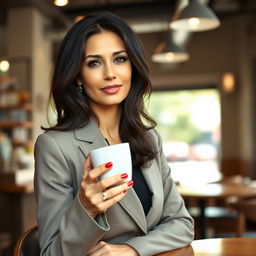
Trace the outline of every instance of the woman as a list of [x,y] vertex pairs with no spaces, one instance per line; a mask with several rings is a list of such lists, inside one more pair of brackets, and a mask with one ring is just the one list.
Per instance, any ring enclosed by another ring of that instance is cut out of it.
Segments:
[[[139,40],[129,27],[118,17],[110,13],[100,13],[95,15],[88,16],[73,27],[64,38],[53,76],[51,91],[57,114],[57,124],[38,137],[35,147],[35,189],[38,206],[37,214],[40,238],[41,255],[47,256],[124,255],[151,255],[191,244],[193,237],[193,221],[186,209],[183,201],[178,193],[170,176],[170,172],[162,152],[161,140],[154,130],[155,122],[144,112],[143,97],[150,92],[151,86],[148,76],[148,67]],[[97,181],[99,176],[111,169],[113,163],[109,162],[96,168],[92,167],[89,152],[93,149],[123,142],[130,142],[133,164],[133,181],[125,181],[127,174],[117,175]]]

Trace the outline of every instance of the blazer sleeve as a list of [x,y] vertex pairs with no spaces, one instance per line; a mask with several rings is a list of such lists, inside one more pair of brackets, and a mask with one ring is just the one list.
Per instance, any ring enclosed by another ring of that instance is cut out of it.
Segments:
[[189,245],[193,241],[194,237],[194,223],[192,218],[188,212],[185,206],[184,201],[178,192],[172,178],[171,179],[170,169],[167,163],[164,155],[162,149],[162,143],[159,135],[155,132],[157,139],[158,152],[157,160],[160,171],[162,175],[162,179],[164,195],[164,206],[163,206],[161,219],[158,224],[151,229],[146,235],[134,237],[124,242],[136,249],[140,256],[148,256],[167,251],[183,247]]
[[72,177],[71,170],[60,147],[52,137],[46,133],[39,136],[35,145],[35,175],[34,182],[37,205],[37,218],[39,229],[39,236],[41,252],[40,256],[68,256],[72,255],[81,256],[85,256],[91,247],[97,243],[109,229],[105,214],[100,215],[96,221],[88,215],[79,200],[78,193],[77,195],[72,184]]

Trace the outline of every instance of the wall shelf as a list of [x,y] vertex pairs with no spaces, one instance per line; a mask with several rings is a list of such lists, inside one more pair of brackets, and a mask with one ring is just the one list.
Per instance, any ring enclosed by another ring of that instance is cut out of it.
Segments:
[[13,106],[6,106],[0,105],[0,110],[18,110],[16,109],[23,110],[32,111],[32,104],[28,103],[24,103],[26,104],[21,104]]
[[23,140],[12,140],[12,145],[15,146],[21,146],[25,147],[29,145],[31,145],[31,140],[21,141]]
[[1,121],[0,124],[0,128],[12,128],[16,127],[31,128],[33,127],[33,125],[31,121]]

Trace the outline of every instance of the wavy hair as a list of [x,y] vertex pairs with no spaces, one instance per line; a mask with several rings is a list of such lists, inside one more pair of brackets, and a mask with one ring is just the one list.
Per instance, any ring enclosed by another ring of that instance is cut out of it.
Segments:
[[56,63],[52,79],[50,97],[52,97],[57,115],[57,124],[48,128],[43,127],[44,130],[69,130],[85,126],[94,114],[90,107],[88,98],[84,90],[82,94],[77,88],[77,79],[79,76],[85,52],[84,46],[89,37],[105,30],[111,31],[117,34],[123,41],[132,66],[132,71],[131,88],[126,99],[122,103],[122,112],[119,131],[121,140],[130,143],[131,149],[135,156],[134,162],[139,169],[155,157],[153,146],[147,131],[155,127],[156,123],[146,112],[144,106],[145,97],[149,97],[152,89],[151,82],[149,78],[149,71],[145,53],[137,36],[126,23],[117,16],[108,12],[102,12],[96,14],[90,15],[78,22],[72,27],[63,40]]

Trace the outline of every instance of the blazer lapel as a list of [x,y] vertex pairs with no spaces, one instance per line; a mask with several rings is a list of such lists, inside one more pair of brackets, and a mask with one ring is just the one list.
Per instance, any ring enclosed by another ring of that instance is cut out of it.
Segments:
[[147,225],[144,211],[139,199],[136,194],[133,188],[132,188],[128,190],[126,195],[124,197],[119,203],[124,209],[133,219],[145,234],[147,233]]
[[76,139],[78,142],[78,146],[85,156],[87,156],[91,150],[101,147],[107,146],[108,145],[105,139],[98,128],[97,124],[94,120],[90,119],[87,125],[81,128],[77,129],[74,130],[74,134]]
[[[91,119],[86,126],[78,129],[74,129],[74,134],[78,144],[78,146],[84,155],[87,156],[91,150],[101,147],[108,146],[107,142],[102,134],[99,129],[95,121]],[[131,217],[134,220],[144,233],[147,233],[147,226],[144,211],[139,199],[136,194],[133,188],[132,188],[127,191],[127,193],[124,198],[118,203]]]
[[161,176],[159,174],[159,168],[157,164],[156,160],[153,160],[151,164],[148,168],[144,168],[142,169],[142,173],[150,190],[152,194],[152,205],[146,217],[147,225],[148,229],[152,229],[150,228],[155,224],[154,222],[159,219],[160,219],[161,215],[161,211],[158,210],[162,208],[162,204],[164,200],[164,196],[162,186]]

